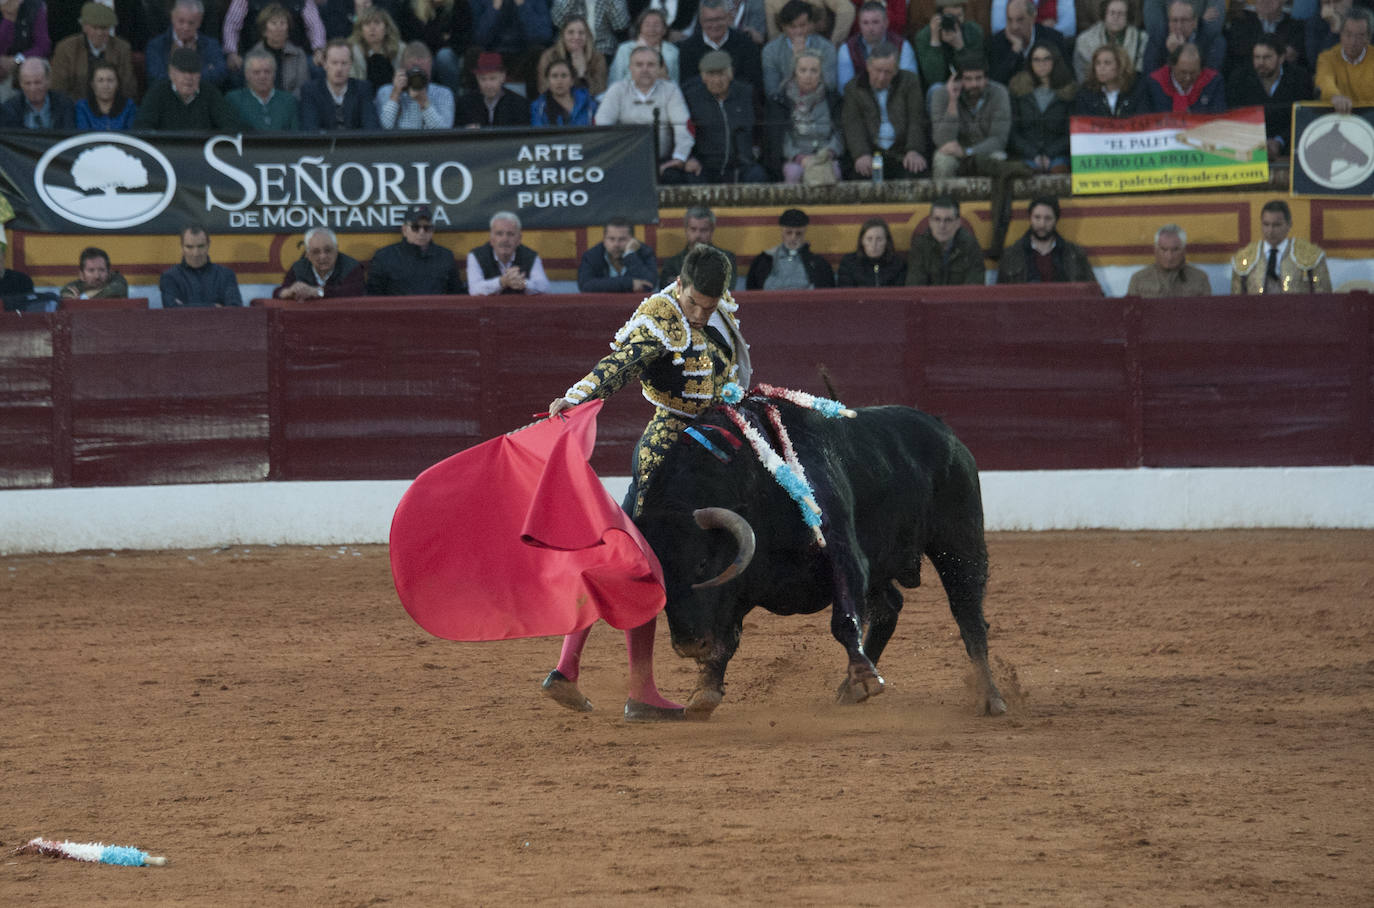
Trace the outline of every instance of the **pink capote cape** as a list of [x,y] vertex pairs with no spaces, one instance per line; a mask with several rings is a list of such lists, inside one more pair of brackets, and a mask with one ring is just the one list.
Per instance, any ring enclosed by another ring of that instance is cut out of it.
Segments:
[[629,517],[609,495],[588,462],[594,446],[601,400],[590,401],[526,428],[490,440],[448,458],[424,471],[405,492],[392,519],[390,555],[394,584],[405,609],[421,627],[440,638],[475,641],[567,634],[603,619],[618,629],[637,627],[654,617],[666,603],[661,565]]

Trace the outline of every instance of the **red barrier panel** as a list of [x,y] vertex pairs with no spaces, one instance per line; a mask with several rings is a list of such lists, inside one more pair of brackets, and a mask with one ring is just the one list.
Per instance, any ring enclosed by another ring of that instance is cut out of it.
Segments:
[[[6,313],[0,324],[0,488],[273,479],[290,480],[409,478],[455,451],[527,423],[595,363],[639,300],[627,294],[501,298],[365,299],[211,310],[65,311],[44,315]],[[970,446],[984,469],[1127,468],[1141,466],[1327,465],[1373,463],[1371,401],[1374,397],[1374,297],[1364,295],[1147,300],[1101,298],[1093,285],[1051,289],[1028,285],[978,288],[855,288],[801,293],[741,292],[741,321],[752,346],[756,380],[828,394],[827,375],[839,397],[854,406],[893,402],[916,405],[946,420]],[[651,408],[629,387],[604,407],[594,465],[604,474],[623,474]]]
[[149,300],[145,298],[102,298],[84,299],[64,297],[60,299],[57,306],[57,310],[82,310],[86,311],[99,310],[145,310],[149,308]]

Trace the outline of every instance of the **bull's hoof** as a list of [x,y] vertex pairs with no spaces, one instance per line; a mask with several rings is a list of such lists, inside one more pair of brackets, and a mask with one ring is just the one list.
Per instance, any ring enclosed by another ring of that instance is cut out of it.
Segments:
[[591,702],[582,693],[575,682],[570,680],[556,669],[551,671],[542,684],[542,689],[546,695],[558,703],[572,710],[582,712],[589,712],[593,710]]
[[989,716],[999,716],[1007,713],[1007,706],[1005,701],[1001,696],[993,695],[988,697],[985,707],[985,714]]
[[628,698],[624,707],[624,717],[626,721],[637,722],[679,721],[685,718],[685,710],[681,707],[664,707],[648,704]]
[[711,689],[699,688],[692,693],[686,708],[686,718],[697,721],[706,721],[723,700],[723,692]]
[[882,693],[885,688],[885,683],[882,677],[874,671],[867,670],[853,672],[842,682],[837,690],[837,703],[844,705],[850,705],[864,702],[869,699]]

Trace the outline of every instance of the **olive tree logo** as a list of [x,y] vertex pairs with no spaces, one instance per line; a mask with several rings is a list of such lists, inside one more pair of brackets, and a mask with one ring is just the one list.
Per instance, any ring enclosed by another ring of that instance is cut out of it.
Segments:
[[170,204],[176,190],[176,175],[170,162],[160,151],[135,137],[114,133],[94,133],[70,138],[53,146],[41,158],[35,170],[35,189],[46,205],[66,219],[82,226],[103,229],[122,229],[146,222],[157,216]]

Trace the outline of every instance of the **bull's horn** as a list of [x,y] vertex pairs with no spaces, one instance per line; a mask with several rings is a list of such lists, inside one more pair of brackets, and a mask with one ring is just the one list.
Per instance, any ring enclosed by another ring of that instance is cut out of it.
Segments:
[[694,589],[719,586],[733,579],[747,567],[752,559],[755,549],[755,535],[749,523],[740,515],[729,509],[713,507],[694,510],[693,516],[697,524],[703,529],[723,529],[731,533],[738,545],[737,557],[721,574],[710,580],[693,584]]

